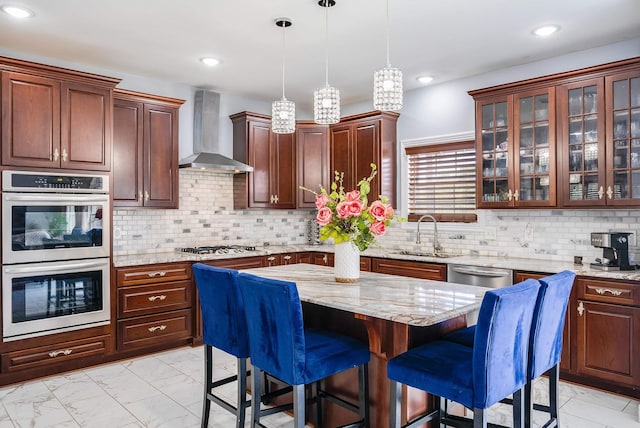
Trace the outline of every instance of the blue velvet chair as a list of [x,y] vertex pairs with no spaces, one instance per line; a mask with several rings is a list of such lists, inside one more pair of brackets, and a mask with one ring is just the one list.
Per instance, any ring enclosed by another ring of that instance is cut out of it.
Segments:
[[[252,394],[260,394],[261,390],[258,374],[264,371],[293,386],[294,424],[295,428],[302,428],[305,424],[305,385],[311,384],[316,394],[315,426],[322,426],[321,419],[320,397],[329,399],[333,402],[357,413],[358,421],[353,426],[368,426],[369,421],[368,402],[368,381],[367,366],[370,356],[368,345],[354,339],[331,332],[320,330],[304,330],[302,307],[295,283],[264,278],[240,272],[238,280],[245,305],[250,347],[250,357],[253,375]],[[359,382],[359,402],[357,406],[347,402],[322,390],[321,380],[329,376],[358,366]],[[252,428],[260,426],[260,403],[251,406]]]
[[[529,345],[529,356],[527,372],[527,382],[524,393],[525,408],[525,426],[530,428],[532,421],[532,409],[540,410],[549,413],[550,418],[545,423],[545,427],[559,426],[558,410],[559,406],[559,367],[562,350],[563,331],[567,306],[576,274],[568,270],[540,279],[541,287],[536,302]],[[549,406],[532,403],[532,389],[533,381],[545,373],[548,373],[549,387]],[[468,346],[474,346],[475,325],[447,335],[444,339]]]
[[474,343],[472,347],[450,341],[440,340],[417,347],[397,356],[388,362],[387,369],[388,376],[391,381],[390,427],[400,427],[401,383],[423,390],[439,397],[440,408],[417,417],[404,426],[409,427],[433,420],[445,425],[461,426],[465,423],[465,419],[446,414],[445,400],[452,400],[472,409],[474,413],[473,427],[487,427],[487,409],[512,393],[514,398],[513,426],[519,428],[524,425],[524,404],[522,393],[527,380],[527,359],[534,306],[541,284],[535,280],[527,280],[513,286],[490,290],[485,293],[479,312]]
[[[236,427],[244,427],[246,410],[252,403],[246,399],[247,383],[247,359],[249,355],[249,345],[246,322],[242,298],[237,280],[238,273],[234,270],[218,268],[197,263],[192,267],[199,296],[203,325],[203,337],[205,356],[205,379],[202,416],[201,423],[202,428],[206,428],[208,424],[211,401],[236,415]],[[213,347],[237,357],[237,374],[223,379],[213,381]],[[220,396],[214,393],[213,389],[237,380],[238,384],[237,391],[237,406],[233,405]]]

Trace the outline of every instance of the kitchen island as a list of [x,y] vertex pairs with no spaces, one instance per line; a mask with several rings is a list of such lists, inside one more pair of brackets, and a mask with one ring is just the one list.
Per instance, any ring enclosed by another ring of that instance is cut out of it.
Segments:
[[[242,271],[264,277],[295,282],[303,305],[305,326],[329,329],[369,342],[371,355],[369,366],[371,427],[384,427],[388,426],[389,396],[389,384],[386,373],[386,364],[389,359],[413,347],[437,339],[448,332],[466,326],[466,314],[476,311],[479,307],[486,288],[366,272],[362,272],[359,282],[348,284],[334,282],[334,270],[330,267],[302,264],[250,269]],[[357,378],[355,369],[342,374],[336,375],[327,380],[327,387],[351,400],[357,400]],[[409,389],[405,390],[402,411],[404,420],[433,405],[427,394]],[[348,423],[354,417],[328,402],[323,408],[324,420],[329,427]]]

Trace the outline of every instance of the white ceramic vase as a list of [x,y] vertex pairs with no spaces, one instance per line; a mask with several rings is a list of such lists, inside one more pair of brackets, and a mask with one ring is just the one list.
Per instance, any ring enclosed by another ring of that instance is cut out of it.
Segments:
[[336,244],[334,250],[334,272],[336,282],[351,283],[358,281],[360,274],[360,250],[350,241]]

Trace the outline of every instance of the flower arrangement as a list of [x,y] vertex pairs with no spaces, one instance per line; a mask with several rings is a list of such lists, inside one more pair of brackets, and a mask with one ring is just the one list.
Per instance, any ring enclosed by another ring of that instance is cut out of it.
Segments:
[[384,235],[388,227],[395,216],[394,210],[388,203],[388,198],[381,196],[370,204],[368,202],[368,196],[370,192],[370,183],[378,172],[375,164],[371,164],[371,173],[368,178],[363,178],[357,185],[358,189],[346,192],[343,186],[344,173],[336,171],[329,193],[324,187],[320,185],[320,193],[304,187],[302,189],[314,193],[316,197],[315,205],[318,210],[315,221],[320,225],[320,239],[325,240],[332,238],[335,244],[351,241],[360,251],[364,251],[374,242],[376,237]]

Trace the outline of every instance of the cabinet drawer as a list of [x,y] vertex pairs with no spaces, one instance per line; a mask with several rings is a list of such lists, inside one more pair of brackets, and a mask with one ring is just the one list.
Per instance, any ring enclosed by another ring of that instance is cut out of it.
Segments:
[[405,261],[396,260],[378,259],[374,258],[372,261],[372,271],[375,272],[402,276],[441,281],[444,281],[446,277],[446,265],[432,264],[428,263]]
[[136,317],[118,321],[118,349],[123,350],[140,347],[145,347],[190,338],[192,334],[192,315],[191,310],[179,310],[171,312],[155,315]]
[[161,264],[128,268],[117,269],[117,284],[119,287],[126,286],[185,280],[191,279],[191,265],[187,263],[172,263],[170,264]]
[[586,300],[609,303],[615,303],[627,305],[640,305],[640,285],[633,284],[608,280],[599,280],[587,278],[577,278],[575,283],[578,293],[578,298]]
[[143,315],[172,310],[189,308],[192,304],[192,285],[191,281],[180,281],[178,282],[164,283],[157,285],[145,285],[125,287],[118,289],[118,318]]
[[76,340],[38,347],[30,348],[2,354],[2,372],[11,372],[54,364],[65,363],[72,360],[94,356],[99,356],[105,354],[108,347],[108,341],[111,335],[103,335],[84,339]]

